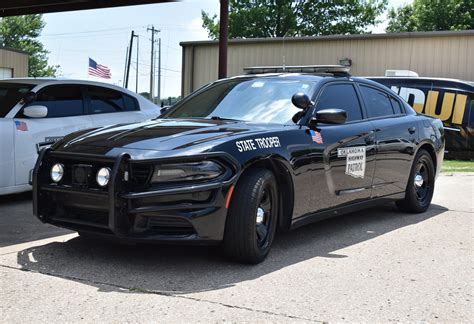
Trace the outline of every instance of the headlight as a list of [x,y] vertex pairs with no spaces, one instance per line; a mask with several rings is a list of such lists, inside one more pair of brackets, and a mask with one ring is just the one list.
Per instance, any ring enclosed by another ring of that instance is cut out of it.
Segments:
[[170,164],[156,165],[154,171],[151,183],[176,182],[188,181],[207,180],[215,178],[221,175],[224,171],[223,167],[216,162],[208,161],[204,161],[200,162],[193,162],[177,164]]
[[108,184],[109,180],[110,180],[111,170],[110,168],[104,167],[105,168],[101,168],[97,173],[96,178],[96,182],[97,182],[99,186],[104,187]]
[[52,166],[50,173],[51,180],[57,183],[63,178],[64,172],[64,166],[62,165],[63,164],[57,163]]

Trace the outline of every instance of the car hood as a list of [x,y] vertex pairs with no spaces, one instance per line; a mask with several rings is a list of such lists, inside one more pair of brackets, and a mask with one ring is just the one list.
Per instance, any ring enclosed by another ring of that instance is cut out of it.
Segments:
[[283,127],[282,125],[270,124],[260,124],[223,120],[195,119],[158,119],[140,123],[117,125],[92,130],[78,135],[66,137],[61,144],[62,149],[66,149],[80,146],[134,149],[145,150],[156,150],[160,151],[181,149],[193,146],[205,144],[214,141],[225,141],[234,136],[247,135],[257,132],[267,131],[271,129]]

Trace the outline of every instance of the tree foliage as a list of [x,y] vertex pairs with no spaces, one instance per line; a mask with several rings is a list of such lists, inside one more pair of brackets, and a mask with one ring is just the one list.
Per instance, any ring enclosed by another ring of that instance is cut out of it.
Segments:
[[[378,17],[386,8],[387,0],[369,0],[365,1],[355,0],[337,0],[333,1],[323,0],[294,1],[288,0],[230,0],[229,17],[229,38],[256,38],[292,36],[311,36],[337,34],[343,34],[366,33],[369,26],[378,23]],[[217,15],[211,16],[202,10],[203,25],[211,38],[217,39],[219,35],[219,23]]]
[[24,16],[5,17],[0,20],[0,42],[3,46],[24,51],[29,55],[29,65],[28,72],[29,76],[40,77],[53,76],[57,73],[58,66],[48,66],[48,52],[38,38],[45,25],[41,15],[28,15]]
[[432,31],[449,30],[459,30],[474,29],[474,0],[414,0],[413,4],[407,4],[396,9],[392,7],[389,11],[389,23],[386,32],[392,32]]

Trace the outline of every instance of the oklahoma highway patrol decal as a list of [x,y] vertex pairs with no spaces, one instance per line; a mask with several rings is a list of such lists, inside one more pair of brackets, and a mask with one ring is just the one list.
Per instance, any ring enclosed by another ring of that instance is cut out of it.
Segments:
[[346,167],[345,174],[349,175],[356,178],[364,178],[365,174],[366,156],[366,150],[365,146],[358,146],[360,147],[338,148],[338,157],[346,157]]

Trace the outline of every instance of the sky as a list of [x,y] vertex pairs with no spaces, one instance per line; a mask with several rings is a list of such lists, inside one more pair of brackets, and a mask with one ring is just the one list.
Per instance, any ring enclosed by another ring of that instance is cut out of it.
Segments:
[[[219,0],[187,0],[189,1],[104,9],[88,10],[47,14],[43,16],[46,25],[40,37],[45,47],[49,52],[49,65],[60,65],[60,73],[63,78],[86,79],[122,85],[124,77],[124,71],[126,52],[132,30],[139,35],[138,74],[138,92],[150,92],[151,32],[146,30],[152,26],[161,31],[154,36],[161,39],[161,64],[162,68],[161,83],[161,98],[180,95],[181,89],[181,48],[179,43],[183,41],[195,41],[208,39],[207,31],[202,27],[201,9],[211,14],[219,14]],[[89,57],[111,69],[112,78],[109,80],[92,77],[87,74]],[[128,89],[134,92],[136,88],[136,48],[134,44]],[[389,0],[389,7],[397,7],[413,0]],[[371,29],[375,33],[380,33],[384,31],[387,21]]]

